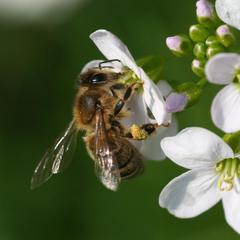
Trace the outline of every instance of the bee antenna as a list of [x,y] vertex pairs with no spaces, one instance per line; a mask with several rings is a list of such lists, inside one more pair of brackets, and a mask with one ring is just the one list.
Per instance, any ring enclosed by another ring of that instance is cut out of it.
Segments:
[[120,63],[122,62],[118,59],[110,59],[112,60],[108,60],[100,62],[98,66],[100,70],[103,68],[112,68],[114,67],[106,66],[102,66],[102,64],[116,62],[120,62]]

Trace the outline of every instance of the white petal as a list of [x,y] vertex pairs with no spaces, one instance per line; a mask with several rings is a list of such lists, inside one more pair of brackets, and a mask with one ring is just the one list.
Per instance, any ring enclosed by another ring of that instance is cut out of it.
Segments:
[[[99,64],[104,62],[106,60],[93,60],[91,61],[86,64],[85,65],[82,69],[81,73],[85,73],[86,72],[90,69],[95,68],[99,68]],[[123,68],[123,66],[120,62],[112,61],[114,62],[110,62],[102,64],[103,67],[110,67],[112,71],[117,72],[122,72]]]
[[191,127],[183,130],[174,137],[170,137],[164,138],[161,142],[161,146],[165,154],[169,158],[177,164],[183,167],[191,169],[201,167],[214,166],[217,162],[222,160],[226,158],[230,158],[234,156],[232,149],[219,137],[206,129],[197,127]]
[[234,180],[234,188],[235,190],[239,195],[240,191],[240,180],[237,175],[236,177],[235,175]]
[[224,192],[223,195],[223,204],[225,215],[226,220],[231,227],[240,234],[240,194],[235,191],[235,189],[232,190],[227,192]]
[[206,211],[217,203],[220,199],[220,195],[217,190],[217,182],[218,176],[215,175],[213,168],[199,168],[187,172],[172,180],[162,191],[160,195],[159,202],[160,206],[167,209],[170,213],[180,218],[189,218],[197,216],[202,213]]
[[240,56],[239,54],[231,53],[220,53],[211,58],[207,63],[205,68],[205,72],[209,82],[217,84],[228,84],[232,82],[235,76],[236,70],[238,67],[239,69],[240,61]]
[[143,89],[144,89],[143,93],[143,97],[146,104],[151,111],[156,120],[158,124],[162,124],[166,122],[168,119],[168,114],[166,110],[165,102],[163,98],[163,96],[160,90],[157,85],[153,84],[155,83],[151,81],[144,71],[140,68],[139,67],[140,71],[141,78],[144,82]]
[[236,84],[230,84],[222,89],[216,96],[213,101],[211,108],[211,113],[212,119],[215,125],[219,128],[225,132],[229,133],[239,131],[240,129],[240,86]]
[[172,92],[172,88],[168,83],[168,82],[164,80],[160,80],[157,84],[157,85],[161,92],[164,97],[166,97]]
[[90,36],[91,39],[102,53],[108,60],[116,59],[121,60],[122,64],[126,66],[132,70],[139,76],[139,71],[134,59],[128,49],[126,45],[116,36],[107,30],[101,29],[92,33]]
[[240,1],[238,0],[216,0],[216,2],[215,4],[217,13],[221,20],[226,23],[237,28],[238,29],[240,29],[240,14],[239,16],[240,8]]
[[135,62],[133,58],[125,44],[116,36],[110,32],[106,30],[98,30],[90,35],[90,37],[96,45],[106,58],[110,60],[113,59],[117,59],[121,61],[123,65],[124,65],[131,69],[144,83],[144,91],[143,95],[145,102],[153,114],[158,123],[161,124],[167,119],[167,113],[165,109],[165,103],[162,95],[160,91],[156,85],[152,82],[142,68],[138,67]]
[[143,141],[142,148],[141,146],[140,152],[143,156],[143,159],[146,160],[161,160],[165,159],[165,155],[160,145],[160,141],[165,137],[173,136],[177,134],[177,121],[175,117],[173,117],[172,121],[169,127],[162,127],[156,131],[158,132],[149,137],[148,138],[147,140]]
[[146,107],[141,94],[134,94],[131,98],[129,102],[127,102],[126,107],[129,111],[129,115],[119,121],[127,128],[129,128],[134,124],[136,124],[140,126],[142,125],[150,122]]

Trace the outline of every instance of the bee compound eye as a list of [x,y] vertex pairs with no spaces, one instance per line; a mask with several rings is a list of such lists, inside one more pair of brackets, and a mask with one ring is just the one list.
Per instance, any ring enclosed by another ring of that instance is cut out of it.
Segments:
[[106,78],[105,74],[101,73],[99,73],[94,75],[89,79],[90,84],[91,83],[92,84],[99,84],[104,83],[106,82]]

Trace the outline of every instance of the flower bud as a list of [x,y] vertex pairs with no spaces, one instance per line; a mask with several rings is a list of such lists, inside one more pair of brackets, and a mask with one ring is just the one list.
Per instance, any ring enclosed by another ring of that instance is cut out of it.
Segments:
[[196,103],[199,99],[201,95],[202,91],[202,87],[196,83],[192,82],[187,82],[178,86],[177,89],[178,92],[183,94],[184,93],[187,97],[187,106],[185,107],[189,107]]
[[212,3],[206,0],[199,0],[198,2],[197,0],[196,7],[197,7],[196,11],[198,22],[207,27],[214,27],[217,23],[217,19],[218,19],[213,5]]
[[223,47],[220,43],[219,45],[212,46],[207,48],[207,50],[206,54],[208,59],[219,53],[224,52],[225,50],[224,45]]
[[228,25],[222,25],[217,28],[216,33],[218,37],[220,42],[226,47],[228,47],[232,46],[235,40],[235,38]]
[[203,77],[205,73],[204,72],[205,61],[196,59],[195,58],[192,62],[192,67],[191,65],[192,70],[197,76],[202,77]]
[[183,56],[190,52],[192,49],[192,44],[190,40],[187,36],[183,35],[180,36],[176,35],[177,36],[168,37],[166,40],[166,44],[169,49],[177,56]]
[[200,42],[201,43],[196,43],[193,50],[194,55],[199,59],[204,59],[206,57],[206,53],[207,47],[204,43]]
[[211,36],[209,36],[206,40],[205,42],[207,46],[215,46],[220,44],[220,43],[217,36],[213,35]]
[[180,93],[172,92],[166,99],[166,108],[167,112],[171,113],[180,112],[184,110],[188,100],[186,94],[184,93]]
[[192,25],[189,30],[189,34],[191,39],[195,42],[204,42],[207,38],[210,35],[208,30],[202,25],[200,24],[195,24],[197,25]]

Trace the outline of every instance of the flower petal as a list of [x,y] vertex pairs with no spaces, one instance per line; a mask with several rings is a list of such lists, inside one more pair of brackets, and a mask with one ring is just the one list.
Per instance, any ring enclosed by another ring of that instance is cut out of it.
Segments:
[[219,128],[225,132],[229,133],[239,131],[240,129],[240,88],[239,84],[235,84],[233,83],[223,88],[216,96],[213,101],[211,108],[211,113],[212,119],[215,125]]
[[149,117],[147,111],[146,106],[144,102],[141,94],[136,93],[134,94],[133,94],[130,100],[126,104],[126,108],[129,110],[130,114],[121,120],[121,122],[124,126],[129,127],[131,127],[133,124],[142,125],[150,122]]
[[198,127],[191,127],[183,130],[174,137],[170,137],[164,138],[161,142],[161,146],[165,154],[169,158],[177,164],[183,167],[190,169],[201,167],[214,166],[217,162],[222,160],[226,158],[230,158],[234,156],[232,149],[219,137],[206,129]]
[[137,66],[134,59],[125,44],[116,36],[110,32],[106,30],[98,30],[90,35],[90,37],[96,45],[106,58],[110,60],[113,59],[117,59],[121,61],[123,65],[124,65],[131,69],[144,83],[143,88],[144,88],[143,97],[147,105],[151,111],[158,123],[161,124],[167,119],[167,113],[165,109],[165,103],[162,95],[158,87],[154,84],[143,70],[143,69]]
[[166,98],[166,109],[168,113],[173,113],[180,112],[184,110],[187,104],[188,100],[187,95],[183,93],[179,93],[173,92]]
[[160,90],[163,96],[166,97],[172,92],[172,88],[168,83],[168,82],[164,80],[160,80],[157,84],[157,86]]
[[216,5],[216,10],[219,17],[222,21],[228,24],[237,28],[238,29],[240,29],[240,14],[239,16],[240,8],[240,1],[238,0],[216,0],[215,7]]
[[144,69],[139,68],[140,70],[141,79],[144,81],[143,89],[144,89],[143,93],[143,97],[146,104],[151,111],[157,122],[160,125],[164,123],[168,120],[168,114],[166,111],[165,100],[164,102],[163,96],[160,90],[157,85],[154,84],[154,82],[152,82],[143,70]]
[[228,84],[232,82],[235,76],[236,70],[239,66],[240,62],[240,56],[239,54],[231,53],[220,53],[211,58],[207,63],[205,68],[205,72],[209,82],[217,84]]
[[223,206],[226,220],[231,227],[240,234],[240,194],[235,191],[235,189],[230,190],[232,191],[222,193],[223,197]]
[[122,64],[126,66],[132,70],[139,76],[139,70],[137,65],[136,64],[134,59],[128,49],[126,45],[116,36],[107,30],[101,29],[92,33],[90,36],[91,39],[102,53],[108,60],[116,59],[121,60]]
[[166,157],[160,145],[160,141],[165,137],[173,136],[177,134],[177,121],[175,117],[173,117],[172,121],[169,127],[162,127],[159,129],[158,129],[156,133],[149,137],[147,138],[149,139],[145,140],[140,149],[140,153],[143,155],[143,159],[146,160],[162,160],[166,158]]
[[202,213],[206,211],[213,206],[219,201],[221,197],[217,190],[217,182],[218,176],[214,172],[214,168],[199,168],[187,172],[172,180],[162,191],[160,195],[159,202],[160,206],[167,209],[170,213],[180,218],[189,218],[197,216]]

